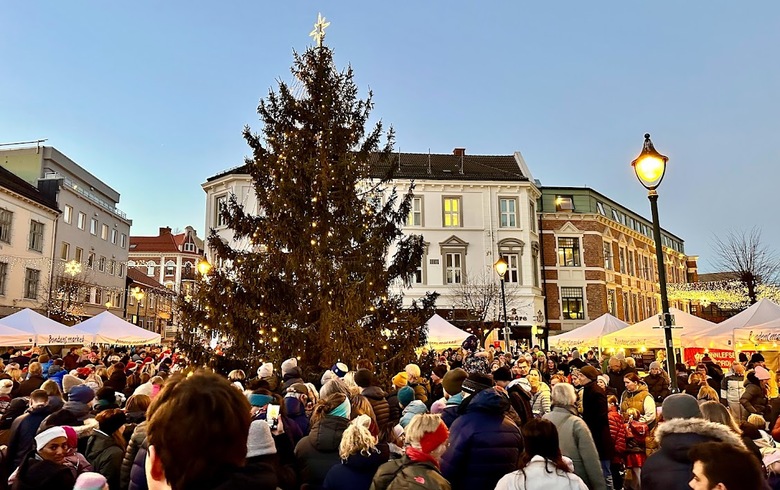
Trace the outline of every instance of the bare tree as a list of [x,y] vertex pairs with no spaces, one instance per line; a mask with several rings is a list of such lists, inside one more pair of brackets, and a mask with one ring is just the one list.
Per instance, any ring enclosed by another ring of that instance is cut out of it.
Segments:
[[714,263],[716,267],[725,272],[732,272],[739,281],[746,287],[750,304],[756,303],[758,298],[758,287],[764,284],[776,284],[780,270],[780,262],[774,250],[770,249],[768,245],[761,242],[761,230],[755,227],[748,231],[731,231],[722,238],[718,236],[713,236],[713,247]]

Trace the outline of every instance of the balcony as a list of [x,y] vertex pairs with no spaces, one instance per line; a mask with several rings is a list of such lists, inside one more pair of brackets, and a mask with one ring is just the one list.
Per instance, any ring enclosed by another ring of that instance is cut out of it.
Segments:
[[69,179],[63,177],[63,185],[78,193],[90,201],[107,211],[124,220],[127,220],[126,214],[108,202],[102,199],[88,190],[79,186]]

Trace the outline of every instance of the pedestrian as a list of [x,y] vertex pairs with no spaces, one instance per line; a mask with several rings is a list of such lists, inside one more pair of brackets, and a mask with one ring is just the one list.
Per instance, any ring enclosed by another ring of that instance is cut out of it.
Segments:
[[110,490],[119,490],[120,473],[126,446],[126,442],[123,435],[123,426],[126,421],[125,413],[119,409],[108,409],[97,414],[96,419],[99,425],[99,430],[95,431],[88,441],[84,455],[92,465],[94,471],[106,477]]
[[723,442],[705,442],[691,448],[688,453],[688,457],[693,463],[692,471],[693,475],[688,484],[692,490],[763,490],[769,488],[760,465],[747,451]]
[[43,489],[52,490],[72,490],[76,480],[69,468],[65,465],[65,461],[69,446],[66,432],[63,427],[52,427],[35,436],[34,441],[34,448],[26,454],[18,468],[11,483],[11,490]]
[[615,395],[609,394],[607,399],[609,414],[609,423],[611,439],[614,445],[614,455],[611,462],[611,472],[613,476],[613,484],[615,489],[621,489],[623,486],[623,480],[622,475],[627,446],[626,441],[627,434],[626,425],[619,411],[619,404]]
[[748,415],[744,407],[741,405],[740,400],[745,390],[744,382],[745,378],[745,368],[743,364],[735,361],[732,364],[731,370],[723,379],[721,383],[721,390],[720,397],[726,401],[730,410],[736,421],[740,424],[746,421]]
[[342,463],[334,465],[328,472],[323,484],[323,490],[368,490],[379,467],[388,461],[389,455],[386,444],[384,452],[378,448],[378,440],[371,432],[369,428],[373,421],[366,415],[361,415],[352,420],[343,434],[339,447],[339,455]]
[[329,470],[341,461],[338,452],[343,433],[349,425],[351,406],[348,398],[342,393],[334,393],[325,397],[321,398],[314,410],[312,417],[310,433],[299,441],[295,448],[295,456],[298,462],[300,474],[300,481],[302,485],[307,484],[314,488],[321,486]]
[[768,382],[770,375],[768,371],[759,365],[753,370],[747,372],[744,384],[745,390],[740,399],[740,402],[748,414],[757,414],[764,415],[768,407]]
[[636,373],[627,373],[624,378],[625,390],[620,400],[620,406],[621,412],[625,414],[626,410],[630,408],[636,409],[639,414],[639,421],[648,425],[650,430],[654,429],[656,417],[656,403],[645,385]]
[[661,364],[656,361],[650,362],[649,370],[649,374],[643,378],[644,383],[647,385],[649,393],[657,404],[661,404],[663,400],[670,394],[670,381],[666,373],[662,369]]
[[611,468],[611,461],[614,455],[614,444],[610,436],[609,413],[606,394],[597,382],[599,371],[591,365],[586,365],[576,374],[578,384],[582,387],[581,394],[581,400],[582,406],[581,415],[589,429],[598,452],[607,489],[614,489]]
[[549,413],[551,409],[551,404],[550,389],[548,385],[542,381],[539,371],[535,369],[530,369],[526,378],[531,388],[531,405],[534,416],[540,417],[547,413]]

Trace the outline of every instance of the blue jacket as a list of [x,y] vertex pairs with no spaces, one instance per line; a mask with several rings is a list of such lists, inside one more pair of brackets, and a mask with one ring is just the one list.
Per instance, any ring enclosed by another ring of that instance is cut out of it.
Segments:
[[478,392],[466,407],[465,412],[454,421],[450,429],[450,444],[441,461],[442,474],[452,485],[452,490],[465,489],[482,489],[495,488],[498,480],[506,474],[516,470],[524,447],[520,429],[505,415],[509,408],[509,400],[493,388]]
[[378,449],[367,457],[359,453],[353,454],[345,461],[332,467],[329,471],[324,481],[323,486],[323,490],[369,490],[374,476],[379,466],[387,462],[389,458],[389,450],[386,444],[383,452]]
[[310,422],[308,417],[306,416],[305,407],[298,398],[290,396],[285,396],[284,401],[287,417],[295,423],[298,427],[303,436],[308,435],[310,428]]
[[446,406],[440,416],[448,428],[452,426],[452,423],[456,420],[459,415],[459,407],[463,400],[463,396],[462,392],[450,397],[447,401]]

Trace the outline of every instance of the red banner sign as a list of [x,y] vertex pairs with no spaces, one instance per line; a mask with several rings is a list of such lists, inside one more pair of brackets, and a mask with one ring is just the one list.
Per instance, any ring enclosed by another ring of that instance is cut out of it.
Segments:
[[[718,365],[725,369],[730,368],[733,362],[738,360],[734,351],[727,350],[709,349],[707,352],[709,353],[709,357]],[[701,348],[684,348],[684,361],[687,365],[692,367],[701,362],[705,354],[705,349]]]

